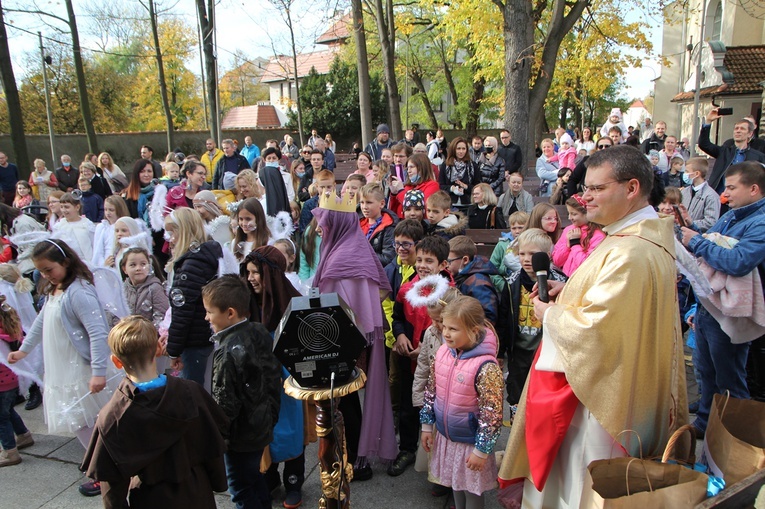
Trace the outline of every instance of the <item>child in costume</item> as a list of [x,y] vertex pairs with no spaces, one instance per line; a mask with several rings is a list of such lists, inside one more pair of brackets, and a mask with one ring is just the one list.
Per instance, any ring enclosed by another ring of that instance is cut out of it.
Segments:
[[111,399],[100,412],[81,469],[100,482],[104,508],[138,507],[215,509],[216,505],[213,492],[225,491],[227,486],[223,455],[227,447],[222,436],[227,433],[229,422],[224,413],[202,387],[191,381],[156,374],[155,355],[158,349],[157,334],[151,322],[140,316],[130,316],[118,323],[107,337],[112,361],[119,369],[125,368],[126,375]]
[[[19,351],[9,354],[9,362],[13,363],[24,358],[42,342],[45,378],[44,395],[44,406],[49,433],[54,434],[63,432],[74,433],[83,446],[87,447],[99,411],[109,400],[116,385],[114,369],[108,367],[109,350],[107,343],[108,326],[105,312],[95,288],[93,274],[70,246],[61,240],[48,239],[35,245],[32,257],[36,267],[46,281],[42,289],[47,298],[44,306],[29,331]],[[80,486],[80,492],[87,496],[94,496],[100,493],[99,481],[90,481]]]

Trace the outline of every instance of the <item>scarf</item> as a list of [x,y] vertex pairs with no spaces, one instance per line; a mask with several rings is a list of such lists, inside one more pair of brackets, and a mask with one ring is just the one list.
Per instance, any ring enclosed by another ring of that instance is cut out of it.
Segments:
[[467,163],[463,161],[459,161],[455,160],[453,168],[450,174],[450,178],[452,182],[456,182],[458,180],[465,182],[465,178],[468,170]]

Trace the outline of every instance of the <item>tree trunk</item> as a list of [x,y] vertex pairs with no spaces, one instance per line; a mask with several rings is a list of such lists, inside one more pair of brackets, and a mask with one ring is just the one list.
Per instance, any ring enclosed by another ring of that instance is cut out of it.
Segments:
[[439,128],[438,121],[424,87],[422,76],[412,67],[409,74],[419,91],[417,95],[422,102],[428,116],[430,124],[435,131]]
[[376,16],[382,52],[382,57],[388,103],[389,117],[389,125],[391,132],[391,139],[398,140],[403,138],[402,134],[399,95],[395,72],[395,28],[392,4],[392,0],[385,0],[385,8],[382,0],[375,0]]
[[559,122],[560,121],[559,125],[565,129],[567,123],[568,111],[570,100],[567,92],[561,105]]
[[[553,8],[542,55],[541,64],[529,95],[529,114],[531,119],[544,117],[544,104],[554,76],[557,55],[563,39],[583,13],[584,9],[589,5],[589,0],[577,0],[571,4],[567,4],[565,0],[554,0]],[[526,3],[528,0],[512,0]],[[566,15],[565,8],[570,8]],[[537,132],[542,126],[538,124]],[[504,36],[507,37],[507,31]]]
[[[437,44],[440,57],[444,71],[444,75],[452,98],[452,104],[456,107],[458,104],[459,98],[449,63],[446,58],[446,55],[441,41],[439,39],[438,43],[434,38],[434,44]],[[455,119],[457,129],[462,129],[462,124],[461,119]]]
[[8,44],[8,40],[2,10],[2,1],[0,0],[0,76],[8,110],[11,140],[15,154],[15,163],[19,168],[22,175],[29,175],[30,164],[24,130],[23,117],[11,59]]
[[374,127],[372,124],[371,101],[369,69],[362,7],[361,0],[352,0],[353,28],[355,36],[354,40],[356,45],[360,114],[362,147],[365,147],[372,140],[371,132]]
[[285,8],[286,13],[285,20],[289,30],[292,54],[293,66],[293,78],[295,83],[296,95],[296,101],[298,125],[298,133],[300,141],[300,147],[304,146],[304,135],[301,100],[299,90],[299,79],[298,72],[297,53],[293,22],[291,18],[290,2],[287,0]]
[[[504,125],[510,132],[515,143],[519,145],[523,153],[524,164],[528,167],[534,159],[534,150],[533,139],[530,139],[529,92],[530,73],[534,55],[533,46],[533,32],[534,28],[531,15],[531,2],[527,0],[508,0],[503,4],[501,0],[492,0],[502,10],[505,54],[505,108]],[[522,168],[522,173],[526,174],[526,168]]]
[[167,153],[171,152],[174,146],[173,139],[174,134],[173,117],[169,104],[162,56],[159,41],[157,22],[157,17],[155,9],[154,0],[148,0],[150,21],[156,56],[158,71],[160,94],[166,119],[167,141]]
[[582,98],[582,92],[581,77],[577,77],[575,87],[575,99],[573,112],[574,116],[574,122],[576,126],[580,129],[580,133],[583,129],[582,118],[583,107]]
[[465,121],[465,129],[468,141],[477,134],[478,125],[480,117],[479,113],[480,103],[483,98],[485,89],[485,79],[481,78],[481,79],[473,81],[472,93],[468,103],[468,106]]
[[214,16],[214,0],[207,0],[207,5],[204,0],[196,0],[197,10],[202,38],[202,45],[204,57],[205,69],[205,79],[207,95],[207,101],[209,108],[209,121],[210,137],[219,145],[218,134],[218,126],[220,121],[218,109],[217,96],[216,59],[213,42]]
[[82,115],[90,153],[98,153],[97,141],[90,108],[80,45],[77,25],[72,0],[65,0],[71,33],[74,65],[78,88],[78,94],[80,102],[80,109]]

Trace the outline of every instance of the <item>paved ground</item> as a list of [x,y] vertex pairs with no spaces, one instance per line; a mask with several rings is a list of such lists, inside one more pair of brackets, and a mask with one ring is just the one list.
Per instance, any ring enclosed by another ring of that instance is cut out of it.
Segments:
[[[23,460],[20,465],[0,469],[0,506],[4,509],[62,508],[93,509],[102,507],[100,498],[85,498],[78,491],[78,486],[87,479],[77,469],[85,451],[74,436],[56,436],[47,434],[47,427],[43,421],[42,407],[32,411],[25,411],[20,404],[16,408],[35,438],[35,445],[21,452]],[[400,506],[427,509],[438,509],[452,506],[446,498],[435,498],[430,495],[429,484],[424,473],[414,472],[411,468],[399,477],[393,478],[386,475],[383,466],[374,466],[374,476],[371,481],[351,483],[351,503],[354,508],[379,508]],[[303,491],[305,508],[316,507],[320,493],[320,484],[316,444],[311,444],[306,450],[306,479]],[[227,494],[220,494],[216,496],[218,508],[233,508]],[[487,497],[486,509],[496,509],[500,507],[496,499],[496,492],[491,492]],[[282,488],[274,492],[274,507],[281,507],[284,493]],[[504,450],[508,433],[507,427],[503,431],[497,450]]]

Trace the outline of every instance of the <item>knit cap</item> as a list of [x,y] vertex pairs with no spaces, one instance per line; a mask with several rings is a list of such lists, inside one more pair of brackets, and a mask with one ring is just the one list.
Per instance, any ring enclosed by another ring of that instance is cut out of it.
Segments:
[[573,145],[573,141],[571,136],[567,133],[564,133],[560,138],[560,143],[568,143],[570,147],[571,146]]
[[406,192],[404,197],[403,208],[406,209],[410,207],[414,207],[424,209],[425,207],[424,203],[425,199],[422,191],[414,189]]

